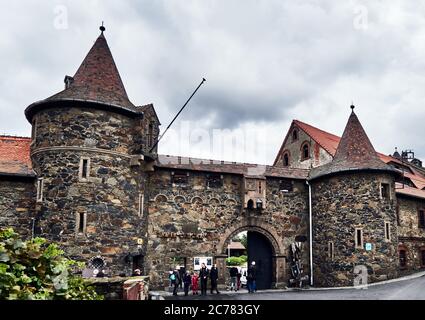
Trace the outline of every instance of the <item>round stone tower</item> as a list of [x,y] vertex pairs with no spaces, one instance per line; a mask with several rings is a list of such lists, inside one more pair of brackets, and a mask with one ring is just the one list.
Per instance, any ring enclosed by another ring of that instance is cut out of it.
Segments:
[[74,77],[65,76],[65,90],[49,98],[32,104],[26,109],[25,113],[33,128],[31,154],[34,169],[38,175],[37,190],[37,204],[36,231],[39,235],[61,243],[68,255],[78,260],[87,262],[89,267],[106,269],[112,274],[128,273],[135,268],[142,268],[146,241],[146,216],[144,212],[144,168],[146,160],[154,158],[154,154],[148,152],[152,143],[157,138],[159,121],[154,117],[144,117],[145,110],[150,110],[153,106],[136,107],[130,102],[104,35],[104,27],[102,32],[77,71]]
[[312,188],[313,250],[314,284],[318,286],[348,286],[364,284],[396,277],[398,268],[397,240],[397,229],[395,183],[396,172],[379,158],[356,115],[353,109],[333,159],[330,163],[313,169],[310,174],[309,182]]

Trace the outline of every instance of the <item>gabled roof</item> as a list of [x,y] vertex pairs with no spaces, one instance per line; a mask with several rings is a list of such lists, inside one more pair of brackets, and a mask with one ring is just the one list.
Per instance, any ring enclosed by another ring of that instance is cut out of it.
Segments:
[[160,125],[161,125],[159,118],[154,107],[152,103],[145,105],[136,107],[138,108],[144,113],[152,113],[156,118],[159,126]]
[[122,81],[106,39],[102,31],[75,74],[73,78],[67,77],[70,81],[66,89],[44,100],[36,102],[28,107],[26,111],[27,118],[30,119],[33,107],[43,104],[55,102],[72,101],[79,101],[100,104],[132,112],[137,112],[137,108],[130,101]]
[[33,176],[35,175],[33,171],[30,156],[30,148],[31,140],[30,138],[11,136],[0,136],[0,175],[15,176]]
[[353,110],[349,118],[343,134],[340,140],[333,159],[331,162],[316,168],[313,168],[310,173],[310,179],[314,179],[322,176],[339,172],[358,170],[378,170],[395,172],[395,170],[380,159],[371,143],[360,122]]

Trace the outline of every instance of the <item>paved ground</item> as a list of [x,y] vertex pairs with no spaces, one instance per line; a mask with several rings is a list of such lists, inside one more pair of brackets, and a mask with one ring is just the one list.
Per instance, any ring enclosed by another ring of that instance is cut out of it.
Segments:
[[419,278],[371,286],[366,289],[357,289],[353,288],[347,289],[338,289],[316,290],[314,289],[300,290],[275,291],[271,290],[250,294],[245,290],[235,293],[209,294],[205,297],[197,296],[192,296],[184,297],[183,293],[179,293],[178,297],[168,296],[164,298],[167,300],[184,300],[188,299],[193,300],[360,300],[425,300],[425,275]]

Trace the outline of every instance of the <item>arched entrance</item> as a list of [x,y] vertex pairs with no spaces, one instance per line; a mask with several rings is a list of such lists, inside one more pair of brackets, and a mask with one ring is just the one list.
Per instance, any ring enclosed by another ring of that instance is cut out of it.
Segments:
[[286,258],[284,252],[283,243],[277,233],[272,226],[255,218],[248,221],[241,222],[226,231],[217,247],[216,261],[219,268],[221,284],[226,285],[230,280],[226,265],[226,259],[228,256],[227,248],[232,239],[240,233],[246,231],[248,236],[248,264],[250,265],[252,261],[256,261],[257,275],[257,289],[282,288],[286,286],[287,281]]
[[258,290],[271,289],[273,281],[273,249],[271,244],[269,240],[262,234],[258,232],[254,231],[247,231],[247,242],[248,264],[248,268],[252,262],[255,262],[256,274],[256,286]]

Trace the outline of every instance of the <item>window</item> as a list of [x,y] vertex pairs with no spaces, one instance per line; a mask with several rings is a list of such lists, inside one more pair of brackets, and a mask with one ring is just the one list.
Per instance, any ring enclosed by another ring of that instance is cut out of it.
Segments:
[[36,201],[38,202],[42,202],[43,200],[43,194],[44,182],[43,178],[39,178],[37,181],[37,190]]
[[355,247],[358,248],[363,248],[363,230],[359,228],[356,228],[355,231]]
[[400,249],[399,252],[399,262],[400,268],[406,268],[407,264],[407,251],[404,249]]
[[262,181],[258,181],[258,193],[261,194],[263,189],[262,188]]
[[425,267],[425,248],[421,248],[420,253],[420,259],[421,267]]
[[289,165],[289,153],[287,152],[285,152],[283,156],[283,165],[284,167],[288,167]]
[[288,180],[281,180],[280,182],[279,189],[280,191],[285,192],[289,192],[293,191],[293,186],[292,181]]
[[381,198],[384,199],[390,199],[390,185],[387,183],[381,183]]
[[77,232],[81,234],[81,233],[85,233],[86,225],[86,214],[82,212],[81,212],[77,214],[77,228],[78,226]]
[[253,209],[254,207],[254,202],[251,198],[249,201],[248,199],[247,205],[247,209]]
[[173,185],[184,186],[188,184],[188,173],[178,172],[172,172],[172,181]]
[[298,130],[296,129],[294,129],[292,133],[292,142],[297,141],[298,139]]
[[36,139],[37,127],[37,123],[36,118],[33,118],[32,123],[32,132],[31,134],[32,140],[34,143]]
[[310,158],[310,146],[308,142],[304,142],[301,148],[301,160],[305,160]]
[[334,244],[333,242],[329,242],[328,245],[328,257],[331,259],[329,260],[333,260],[334,256]]
[[152,147],[154,143],[154,139],[153,130],[154,127],[153,122],[150,122],[149,126],[148,127],[148,143],[149,147]]
[[390,224],[389,222],[385,222],[385,239],[386,241],[390,241],[391,240],[390,233]]
[[90,175],[90,159],[88,158],[81,158],[80,161],[80,165],[79,176],[80,180],[84,181],[88,180],[88,179]]
[[400,218],[400,207],[398,203],[396,205],[396,209],[397,225],[399,226],[401,225]]
[[425,228],[425,210],[422,209],[418,211],[418,227],[421,228]]
[[143,215],[144,205],[144,195],[141,193],[139,193],[139,208],[138,212],[139,216],[142,216]]
[[210,188],[219,188],[223,186],[223,176],[218,174],[208,174],[207,177],[207,187]]

